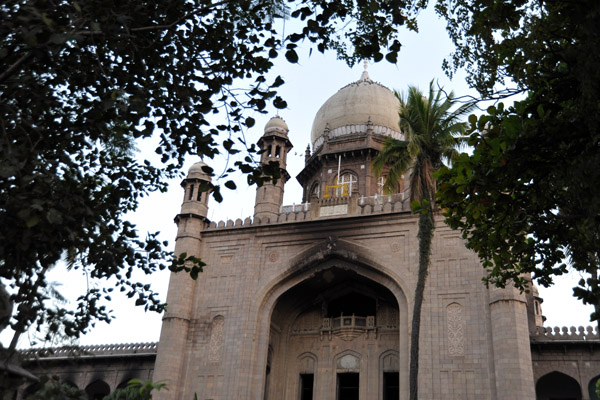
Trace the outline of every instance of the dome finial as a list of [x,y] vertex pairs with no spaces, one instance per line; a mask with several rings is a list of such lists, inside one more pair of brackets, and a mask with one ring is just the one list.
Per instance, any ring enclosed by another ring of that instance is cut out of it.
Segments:
[[363,63],[364,71],[363,71],[360,79],[361,81],[366,80],[370,80],[369,73],[368,75],[367,69],[369,65],[369,63],[368,59],[364,59]]

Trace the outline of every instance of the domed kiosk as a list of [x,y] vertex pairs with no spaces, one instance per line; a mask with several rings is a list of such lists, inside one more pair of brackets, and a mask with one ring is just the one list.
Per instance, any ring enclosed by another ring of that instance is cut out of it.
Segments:
[[[399,101],[392,91],[379,83],[372,81],[365,69],[359,80],[343,87],[323,104],[315,116],[311,132],[312,154],[308,151],[304,170],[296,177],[304,189],[304,202],[310,202],[312,197],[319,198],[342,195],[368,197],[383,195],[383,176],[375,177],[371,169],[372,158],[379,152],[386,137],[393,137],[401,141],[405,138],[399,128],[398,119]],[[401,193],[405,190],[404,179],[398,182],[397,192]]]
[[342,88],[322,105],[315,117],[311,133],[311,142],[315,152],[320,146],[324,135],[331,137],[340,136],[351,133],[365,133],[368,123],[377,133],[399,137],[398,119],[399,101],[391,90],[377,82],[372,81],[365,70],[360,79]]

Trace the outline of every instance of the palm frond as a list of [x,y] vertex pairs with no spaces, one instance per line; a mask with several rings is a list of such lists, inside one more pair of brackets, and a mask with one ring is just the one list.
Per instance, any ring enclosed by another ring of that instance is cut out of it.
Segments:
[[406,141],[400,141],[389,139],[385,141],[381,153],[374,159],[373,166],[375,174],[379,176],[388,167],[384,189],[388,191],[395,190],[398,180],[410,169],[410,195],[411,201],[426,199],[432,200],[436,187],[433,173],[446,162],[450,162],[458,155],[461,148],[466,142],[465,132],[467,125],[462,119],[474,109],[474,104],[464,104],[454,109],[454,93],[445,96],[443,90],[435,90],[433,79],[429,85],[427,96],[415,86],[409,86],[406,93],[394,92],[400,103],[399,114],[399,127],[406,136]]

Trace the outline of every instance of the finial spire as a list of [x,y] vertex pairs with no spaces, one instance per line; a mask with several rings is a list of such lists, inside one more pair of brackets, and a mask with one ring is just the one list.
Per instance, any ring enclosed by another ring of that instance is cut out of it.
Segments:
[[361,76],[361,81],[365,80],[369,80],[370,82],[370,78],[368,74],[367,69],[369,65],[369,63],[368,59],[364,59],[363,63],[364,69]]

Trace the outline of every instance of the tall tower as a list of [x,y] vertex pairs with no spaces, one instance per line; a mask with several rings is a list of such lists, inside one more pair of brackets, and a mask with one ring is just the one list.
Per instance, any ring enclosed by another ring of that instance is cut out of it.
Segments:
[[284,120],[278,116],[271,118],[265,127],[263,136],[258,140],[258,145],[262,151],[261,158],[261,164],[267,165],[271,162],[279,162],[281,177],[275,184],[271,181],[266,183],[261,187],[257,188],[254,215],[255,218],[262,218],[266,217],[272,220],[279,215],[281,206],[283,201],[284,185],[291,178],[286,170],[287,152],[293,147],[289,139],[287,134],[289,130]]
[[[186,272],[171,272],[167,300],[167,307],[163,321],[154,374],[155,381],[166,382],[170,392],[158,392],[154,396],[160,399],[165,398],[179,398],[178,390],[182,385],[181,379],[185,375],[183,369],[185,358],[187,341],[195,288],[202,277],[194,281]],[[182,181],[181,185],[184,189],[184,197],[180,213],[174,218],[178,228],[174,253],[178,256],[183,253],[192,256],[201,257],[200,251],[202,242],[202,233],[207,223],[208,199],[208,191],[203,187],[212,181],[210,177],[203,169],[207,165],[202,162],[197,162],[189,169],[187,177]]]

